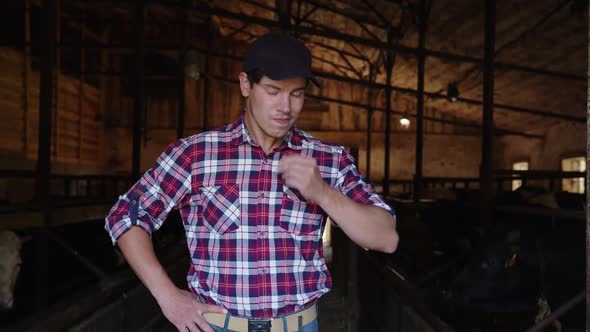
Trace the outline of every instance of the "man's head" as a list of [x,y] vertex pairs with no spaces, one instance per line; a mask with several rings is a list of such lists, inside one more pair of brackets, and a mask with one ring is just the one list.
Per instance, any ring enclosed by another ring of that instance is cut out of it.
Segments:
[[272,32],[262,36],[251,44],[246,53],[243,64],[242,72],[248,74],[253,83],[265,76],[273,80],[277,81],[294,78],[302,78],[319,86],[319,82],[311,72],[311,54],[308,48],[300,41],[286,34],[278,32]]
[[241,94],[246,98],[246,112],[244,121],[255,141],[263,147],[276,146],[289,131],[297,119],[303,107],[305,89],[308,81],[318,85],[319,83],[311,71],[311,53],[304,44],[291,36],[279,33],[269,33],[256,40],[247,50],[243,65],[243,71],[239,74]]

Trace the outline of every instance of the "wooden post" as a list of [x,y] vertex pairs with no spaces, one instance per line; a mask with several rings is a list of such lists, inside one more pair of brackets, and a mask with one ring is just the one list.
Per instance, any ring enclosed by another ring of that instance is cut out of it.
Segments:
[[[366,177],[368,181],[370,181],[371,161],[372,137],[372,120],[373,110],[372,106],[374,103],[373,99],[374,99],[373,89],[367,89],[367,95],[368,99],[367,104],[367,133],[366,156]],[[373,83],[375,72],[375,66],[369,64],[370,68],[369,75],[369,80]]]
[[[588,165],[590,165],[590,76],[587,77],[588,82],[587,86],[588,90],[587,99],[587,144],[586,177],[585,193],[586,197],[586,272],[586,331],[590,331],[590,207],[587,202],[590,202],[590,172],[588,169]],[[588,69],[590,72],[590,55],[588,61]],[[590,23],[589,25],[589,36],[590,34]],[[588,11],[590,15],[590,5]],[[590,43],[588,49],[590,52]]]
[[53,155],[56,161],[61,156],[60,151],[60,118],[61,111],[59,94],[60,96],[60,78],[61,58],[61,54],[59,46],[61,41],[60,10],[60,0],[55,0],[55,10],[56,14],[55,19],[55,48],[55,59],[54,63],[55,69],[53,72],[53,79],[54,81],[53,86],[54,90],[53,99],[53,133]]
[[480,190],[481,198],[480,219],[485,228],[492,226],[494,209],[493,202],[494,197],[493,192],[493,152],[494,120],[493,116],[494,108],[494,68],[495,36],[496,4],[495,0],[486,0],[485,5],[485,46],[484,55],[483,110],[482,139],[482,158],[480,170]]
[[390,27],[387,34],[387,41],[388,47],[386,51],[386,79],[385,94],[386,102],[385,117],[386,121],[385,136],[385,153],[384,168],[383,191],[383,196],[387,198],[389,195],[389,176],[390,154],[391,130],[391,100],[392,88],[391,86],[393,66],[393,33]]
[[[348,264],[347,293],[348,300],[346,301],[349,305],[349,319],[350,325],[348,329],[349,332],[353,332],[357,331],[358,327],[359,311],[360,307],[359,298],[359,253],[360,247],[351,240],[347,238],[348,248]],[[358,169],[359,148],[357,147],[352,147],[350,151],[355,161],[355,165]]]
[[[203,91],[203,131],[207,131],[209,128],[209,118],[208,105],[210,81],[209,73],[208,69],[209,65],[209,56],[208,51],[205,55],[205,59],[203,67],[202,66],[204,84]],[[208,25],[209,33],[207,39],[208,39],[207,44],[210,45],[212,44],[211,36],[215,33],[214,27],[211,22],[211,20],[208,20]]]
[[179,68],[178,73],[179,74],[178,81],[178,85],[177,130],[177,139],[181,139],[184,135],[186,98],[185,91],[185,75],[184,71],[185,61],[185,54],[187,50],[188,24],[188,18],[189,12],[188,8],[189,2],[184,0],[185,9],[182,14],[183,15],[181,27],[181,34],[182,44],[179,50],[178,59]]
[[29,144],[28,140],[29,130],[29,121],[28,117],[29,113],[30,87],[30,73],[31,69],[30,58],[31,51],[30,12],[30,0],[24,0],[24,29],[25,33],[24,37],[23,68],[23,132],[22,136],[23,142],[23,150],[25,158],[27,157]]
[[417,108],[416,125],[416,138],[415,161],[414,188],[414,200],[419,201],[422,195],[423,157],[424,133],[424,87],[425,65],[426,56],[425,47],[426,34],[428,15],[426,0],[421,0],[419,10],[419,37],[418,60]]
[[47,308],[48,302],[49,271],[48,240],[48,228],[51,223],[50,171],[51,167],[51,127],[54,87],[54,68],[56,56],[56,32],[57,0],[44,0],[42,4],[42,27],[41,31],[40,84],[38,155],[36,174],[36,198],[44,218],[43,224],[35,233],[37,249],[37,267],[35,290],[36,296],[36,304],[39,309]]
[[291,0],[275,0],[275,6],[277,13],[280,29],[284,32],[289,32],[291,29],[290,15],[291,9]]
[[86,54],[84,46],[86,25],[86,15],[85,10],[82,16],[82,22],[80,26],[80,66],[78,99],[79,103],[78,108],[79,113],[78,126],[78,135],[79,140],[78,153],[78,162],[80,165],[82,160],[83,130],[83,121],[82,121],[84,114],[84,93],[85,71],[85,54]]
[[141,148],[141,142],[143,121],[144,104],[145,100],[144,96],[145,92],[144,79],[145,72],[144,67],[145,44],[144,27],[144,15],[145,7],[143,1],[138,1],[135,15],[136,37],[136,56],[135,79],[134,111],[133,134],[132,175],[134,180],[138,180],[140,176]]

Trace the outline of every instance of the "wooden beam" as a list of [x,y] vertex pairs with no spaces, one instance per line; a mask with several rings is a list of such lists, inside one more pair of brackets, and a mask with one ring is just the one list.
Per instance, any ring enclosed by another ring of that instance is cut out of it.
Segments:
[[[586,331],[590,331],[590,203],[590,171],[588,171],[590,163],[590,74],[587,77],[587,115],[586,130],[587,146],[586,165],[587,173],[585,178],[586,180],[585,186],[586,206],[585,210],[586,216],[585,215],[586,221]],[[588,58],[588,68],[590,68],[590,55]],[[586,12],[590,15],[590,5]],[[590,34],[590,21],[588,26],[589,36]],[[589,42],[587,51],[590,52],[590,44]]]
[[[361,37],[353,35],[345,34],[333,29],[321,29],[302,27],[297,25],[293,27],[293,32],[298,35],[303,34],[310,34],[338,40],[353,42],[357,44],[382,49],[387,49],[386,42]],[[278,28],[280,23],[260,17],[231,12],[221,8],[216,8],[201,4],[194,4],[191,9],[201,15],[213,15],[221,17],[234,19],[270,28]],[[539,68],[534,68],[511,63],[495,62],[494,65],[496,69],[512,70],[553,77],[570,80],[582,81],[586,82],[586,75],[573,74]],[[452,61],[461,62],[468,62],[477,64],[481,64],[483,59],[476,57],[434,50],[430,50],[426,49],[426,56]],[[393,47],[396,52],[418,56],[418,49],[401,45],[398,45]],[[96,7],[100,8],[112,6],[117,6],[121,9],[128,9],[129,5],[125,6],[118,2],[109,2]],[[160,0],[155,2],[170,7],[176,7],[180,6],[177,2],[173,2],[164,0]],[[249,2],[259,6],[265,6],[250,0]],[[394,3],[402,5],[402,1],[394,1]]]
[[480,168],[480,220],[482,225],[486,228],[491,227],[494,222],[493,215],[494,211],[493,192],[494,175],[493,174],[493,150],[494,128],[494,66],[495,44],[496,16],[496,0],[485,0],[485,43],[483,69],[484,67],[483,98],[484,102],[483,106],[482,129],[482,156]]
[[35,288],[37,309],[45,309],[48,305],[49,268],[48,255],[48,228],[51,223],[51,198],[50,194],[51,185],[49,177],[51,168],[51,144],[52,138],[51,131],[53,104],[55,89],[54,83],[56,52],[56,28],[58,5],[56,0],[43,0],[42,5],[42,27],[41,32],[40,83],[39,122],[38,147],[38,156],[36,170],[36,187],[35,198],[40,207],[43,222],[35,233],[37,266]]
[[425,52],[426,36],[428,17],[428,11],[426,0],[420,0],[419,7],[419,46],[418,67],[417,98],[416,144],[415,153],[416,157],[415,162],[414,185],[414,201],[420,201],[422,194],[422,176],[424,137],[424,98],[425,64],[426,56]]
[[[185,89],[185,77],[184,68],[186,59],[184,58],[187,51],[188,39],[188,18],[189,12],[185,10],[182,12],[181,35],[182,44],[178,52],[178,83],[177,116],[177,139],[184,137],[185,117],[185,104],[186,100]],[[188,7],[188,0],[184,0],[184,4]]]
[[[293,28],[295,32],[320,36],[332,39],[354,42],[355,43],[380,49],[388,49],[387,43],[382,41],[378,41],[344,33],[330,28],[320,29],[298,26]],[[259,17],[247,15],[239,13],[235,13],[219,8],[213,8],[198,4],[193,6],[193,10],[212,15],[240,20],[251,23],[267,27],[278,27],[277,22]],[[520,71],[572,80],[582,81],[586,81],[586,77],[583,75],[564,73],[548,70],[523,66],[519,65],[499,62],[495,62],[494,66],[499,69],[513,70]],[[426,55],[431,57],[460,62],[464,62],[481,63],[483,59],[475,57],[439,51],[426,49]],[[406,54],[417,55],[419,49],[396,44],[392,49],[397,52]]]
[[383,185],[383,196],[387,198],[389,194],[390,151],[391,135],[391,98],[392,90],[391,85],[394,62],[394,57],[392,48],[394,44],[393,39],[393,31],[389,29],[387,36],[388,45],[392,46],[386,50],[386,62],[385,67],[386,73],[385,96],[386,100],[385,113],[385,133],[386,131],[385,140],[384,172]]
[[135,85],[133,119],[133,126],[132,169],[133,181],[139,180],[140,176],[141,148],[141,142],[144,110],[145,106],[145,80],[144,82],[145,68],[144,60],[145,54],[145,34],[144,30],[145,10],[145,6],[142,0],[136,4],[135,13],[136,41],[135,50],[136,54],[135,69]]
[[[374,111],[385,112],[385,108],[376,107],[366,104],[348,101],[310,94],[306,94],[306,98],[309,98],[327,102],[350,106],[360,108],[370,108]],[[450,120],[428,116],[424,116],[424,119],[429,121],[476,129],[482,129],[481,125],[472,123],[454,120]],[[544,135],[538,135],[514,131],[508,129],[496,128],[496,135],[512,135],[530,138],[543,139]],[[401,115],[406,113],[396,110],[391,110],[391,113]],[[405,114],[409,117],[416,117],[412,114]]]
[[275,6],[279,24],[280,28],[283,32],[287,32],[291,30],[291,0],[275,0]]
[[[586,118],[559,113],[532,109],[528,108],[504,104],[493,104],[496,111],[500,110],[531,114],[544,117],[555,118],[562,120],[581,123],[586,122]],[[350,83],[377,89],[385,89],[384,83],[371,82],[365,79],[360,79],[323,72],[315,71],[315,75],[320,78],[329,79]],[[195,49],[200,52],[215,57],[237,61],[242,61],[242,57],[218,53],[205,49]],[[99,45],[95,43],[88,43],[83,47],[99,49],[106,48],[125,50],[128,51],[134,50],[126,46],[118,45]],[[392,90],[403,94],[412,95],[416,95],[417,90],[392,85]],[[179,47],[175,45],[152,44],[146,47],[150,49],[169,50],[175,50]],[[475,105],[483,105],[483,101],[462,97],[458,97],[457,102]],[[424,95],[432,99],[449,99],[445,94],[424,91]],[[122,75],[122,73],[112,72],[87,72],[87,76],[94,75]],[[167,75],[159,75],[163,78]],[[71,43],[67,46],[73,46]]]

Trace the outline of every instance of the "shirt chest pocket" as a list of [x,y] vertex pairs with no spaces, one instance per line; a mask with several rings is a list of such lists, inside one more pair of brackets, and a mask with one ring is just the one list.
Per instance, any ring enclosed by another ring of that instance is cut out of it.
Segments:
[[288,231],[297,235],[301,235],[313,233],[319,230],[321,226],[322,217],[322,213],[319,205],[312,203],[306,201],[287,186],[283,186],[283,193],[279,223],[280,227]]
[[220,234],[225,234],[237,230],[240,226],[240,220],[241,212],[240,208],[239,185],[220,185],[218,186],[208,186],[199,188],[201,198],[199,203],[201,208],[201,215],[205,226]]

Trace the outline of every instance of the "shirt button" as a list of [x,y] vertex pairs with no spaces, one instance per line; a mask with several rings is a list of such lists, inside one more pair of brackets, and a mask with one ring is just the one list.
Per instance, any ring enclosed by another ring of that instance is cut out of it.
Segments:
[[137,201],[136,200],[132,200],[132,204],[137,204]]
[[261,274],[265,275],[264,274],[266,273],[266,270],[265,269],[261,269]]
[[262,238],[263,237],[266,235],[266,232],[264,231],[260,231],[259,234]]
[[265,198],[265,193],[264,192],[260,194],[261,199],[262,198]]

